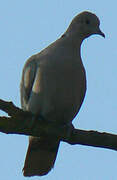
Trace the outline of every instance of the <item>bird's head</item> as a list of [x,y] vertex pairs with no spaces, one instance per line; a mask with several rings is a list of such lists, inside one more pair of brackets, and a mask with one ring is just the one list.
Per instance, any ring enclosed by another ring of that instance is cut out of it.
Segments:
[[72,21],[69,27],[66,32],[67,32],[72,35],[76,35],[74,36],[80,35],[81,38],[84,39],[90,36],[90,35],[97,34],[103,36],[101,37],[105,37],[104,33],[101,31],[99,25],[100,27],[100,22],[98,17],[94,14],[90,12],[86,11],[84,12],[83,12],[76,16]]

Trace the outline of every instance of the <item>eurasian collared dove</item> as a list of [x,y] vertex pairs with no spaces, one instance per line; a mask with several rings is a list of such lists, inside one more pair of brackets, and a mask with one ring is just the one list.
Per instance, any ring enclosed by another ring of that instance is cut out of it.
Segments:
[[[63,124],[71,122],[78,113],[83,101],[85,95],[86,89],[86,79],[85,70],[82,62],[80,50],[82,41],[86,38],[93,34],[98,34],[105,37],[104,33],[102,33],[99,27],[100,23],[99,19],[96,15],[86,11],[81,13],[74,18],[71,23],[66,32],[57,40],[39,53],[29,58],[24,67],[22,76],[21,85],[21,104],[23,109],[30,111],[35,114],[43,117],[51,123],[51,121],[55,121],[57,123],[63,123]],[[29,137],[29,145],[27,153],[23,170],[24,176],[45,175],[51,170],[54,165],[56,158],[60,141],[47,137],[45,138]]]

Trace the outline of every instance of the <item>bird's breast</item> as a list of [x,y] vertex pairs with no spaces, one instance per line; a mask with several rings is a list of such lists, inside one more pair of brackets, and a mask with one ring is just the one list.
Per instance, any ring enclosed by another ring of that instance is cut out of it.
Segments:
[[42,115],[47,119],[54,121],[72,121],[75,116],[79,110],[80,107],[82,102],[81,102],[85,93],[86,87],[85,71],[83,66],[82,63],[76,62],[78,63],[74,63],[71,61],[72,62],[68,61],[67,62],[63,63],[65,62],[54,63],[50,65],[47,66],[49,67],[43,67],[46,68],[42,71],[43,73],[41,82],[42,92],[41,96],[43,97],[42,100],[42,109],[41,107]]

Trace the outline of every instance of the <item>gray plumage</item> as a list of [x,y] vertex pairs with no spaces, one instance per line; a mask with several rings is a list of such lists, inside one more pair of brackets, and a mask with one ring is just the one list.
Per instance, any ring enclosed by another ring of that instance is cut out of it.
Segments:
[[[96,15],[89,12],[83,12],[75,17],[68,28],[66,32],[57,40],[49,46],[39,53],[29,58],[24,67],[22,76],[21,85],[21,104],[23,109],[31,112],[37,115],[42,116],[51,123],[51,121],[55,121],[57,123],[67,123],[71,122],[79,111],[83,101],[85,95],[86,89],[86,79],[85,70],[82,62],[80,50],[82,41],[86,38],[93,34],[98,34],[104,37],[104,35],[99,28],[100,22]],[[43,138],[29,137],[29,145],[23,170],[25,176],[44,175],[48,173],[54,165],[60,141],[51,138]]]

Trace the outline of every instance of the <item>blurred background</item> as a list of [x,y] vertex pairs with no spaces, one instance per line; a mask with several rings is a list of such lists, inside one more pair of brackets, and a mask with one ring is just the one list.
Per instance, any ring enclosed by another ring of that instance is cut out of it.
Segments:
[[[87,76],[87,91],[85,99],[80,112],[74,120],[74,124],[76,128],[87,130],[97,130],[97,131],[113,133],[117,134],[117,79],[117,19],[116,21],[117,2],[113,0],[111,1],[101,0],[95,1],[91,0],[87,1],[81,0],[83,1],[74,0],[70,1],[66,0],[33,0],[35,1],[23,0],[18,1],[14,0],[5,0],[0,2],[0,99],[12,101],[18,106],[20,106],[20,93],[19,88],[22,70],[23,67],[26,60],[32,55],[39,52],[62,35],[75,15],[83,11],[88,10],[96,14],[100,18],[101,24],[101,30],[105,33],[106,37],[105,39],[97,35],[94,35],[84,41],[82,45],[82,57]],[[77,145],[72,146],[66,143],[61,142],[57,158],[54,169],[47,175],[42,177],[31,177],[30,180],[35,180],[39,179],[44,180],[117,180],[117,152],[110,150]],[[30,179],[23,177],[22,172],[23,165],[28,144],[28,137],[21,135],[7,135],[0,132],[0,179],[9,180],[13,179],[18,180]],[[0,115],[5,114],[0,111]]]

